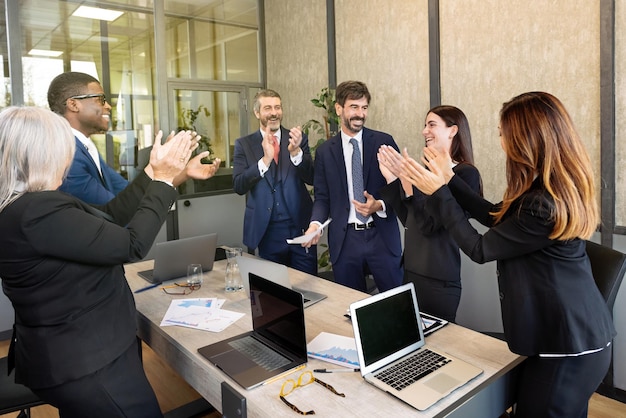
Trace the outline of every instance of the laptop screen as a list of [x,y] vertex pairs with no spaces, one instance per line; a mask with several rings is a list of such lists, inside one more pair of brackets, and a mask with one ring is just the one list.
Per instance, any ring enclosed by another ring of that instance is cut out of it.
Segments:
[[249,273],[251,316],[255,333],[286,349],[298,357],[306,359],[306,337],[302,296],[301,294],[285,287],[263,278],[253,273]]
[[363,306],[356,308],[355,313],[359,331],[359,337],[365,364],[361,367],[366,367],[391,355],[398,353],[412,345],[419,343],[422,339],[420,331],[421,327],[418,317],[418,312],[414,303],[411,288],[407,286],[404,290],[386,297],[380,298],[372,297],[372,303],[368,303]]

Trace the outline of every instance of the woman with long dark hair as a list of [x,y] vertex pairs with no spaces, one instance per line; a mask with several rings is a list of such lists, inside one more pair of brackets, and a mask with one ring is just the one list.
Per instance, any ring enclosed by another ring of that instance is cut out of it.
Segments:
[[[460,256],[459,247],[445,228],[425,206],[427,196],[408,182],[400,179],[380,164],[380,169],[389,184],[380,191],[382,198],[391,205],[405,228],[403,261],[404,265],[404,283],[413,282],[418,296],[421,310],[454,323],[461,296]],[[452,170],[460,178],[475,192],[481,193],[481,180],[479,172],[473,164],[471,136],[468,120],[463,112],[457,107],[444,105],[435,107],[428,111],[422,133],[425,141],[425,146],[450,155]]]

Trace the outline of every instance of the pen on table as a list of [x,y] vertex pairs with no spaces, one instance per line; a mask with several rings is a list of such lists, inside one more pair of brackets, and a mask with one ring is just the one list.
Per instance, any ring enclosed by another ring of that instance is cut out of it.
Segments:
[[303,365],[299,366],[294,369],[290,370],[264,382],[262,385],[267,385],[272,383],[283,378],[288,375],[297,371],[300,370],[304,369],[307,365]]
[[134,293],[138,293],[151,289],[160,285],[160,283],[155,283],[157,284],[152,284],[136,290],[135,289]]
[[358,372],[361,370],[358,368],[354,369],[348,368],[341,368],[339,369],[314,369],[314,372],[321,373],[328,373],[347,372]]

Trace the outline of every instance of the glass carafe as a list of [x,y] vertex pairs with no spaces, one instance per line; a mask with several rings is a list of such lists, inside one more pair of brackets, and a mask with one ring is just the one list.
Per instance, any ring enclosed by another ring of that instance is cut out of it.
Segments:
[[230,247],[225,249],[226,256],[227,260],[226,272],[225,277],[225,292],[235,292],[239,291],[243,289],[243,285],[236,257],[242,255],[242,248],[236,247]]

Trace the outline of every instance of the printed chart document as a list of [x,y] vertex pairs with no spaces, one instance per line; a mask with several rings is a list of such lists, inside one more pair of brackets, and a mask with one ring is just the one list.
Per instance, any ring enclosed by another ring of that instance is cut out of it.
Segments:
[[224,299],[208,298],[193,298],[191,299],[173,299],[160,325],[163,326],[180,326],[215,332],[220,332],[239,319],[245,314],[221,309],[225,301]]
[[317,235],[322,233],[323,229],[333,220],[330,218],[325,222],[324,222],[319,229],[315,231],[308,234],[303,235],[296,237],[292,239],[287,239],[287,243],[290,244],[300,244],[309,242],[312,239]]
[[322,332],[312,340],[307,346],[307,353],[309,357],[318,359],[332,363],[341,366],[351,368],[359,368],[359,364],[355,341],[353,337],[347,337],[326,332]]

